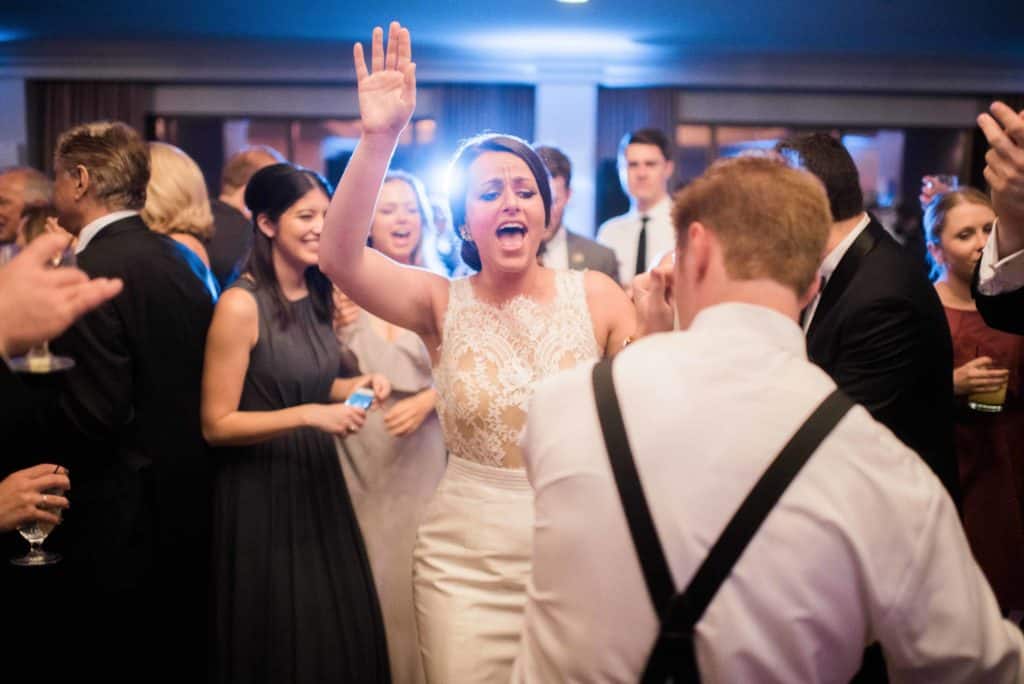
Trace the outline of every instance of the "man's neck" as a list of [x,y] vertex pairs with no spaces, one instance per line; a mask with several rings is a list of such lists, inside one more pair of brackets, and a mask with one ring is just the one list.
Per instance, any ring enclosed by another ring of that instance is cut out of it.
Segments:
[[700,310],[718,304],[732,302],[756,305],[771,309],[798,323],[801,309],[801,302],[790,287],[768,278],[751,280],[729,280],[716,289],[707,300],[701,303]]
[[80,207],[80,220],[76,231],[73,226],[66,229],[76,235],[77,235],[87,226],[95,221],[116,211],[120,211],[123,208],[112,208],[97,204],[91,204]]
[[244,202],[244,188],[240,188],[230,193],[221,193],[218,198],[219,200],[232,207],[244,215],[248,216],[248,210]]
[[860,224],[863,219],[865,214],[861,212],[854,217],[833,223],[831,227],[826,247],[826,254],[830,253]]
[[667,192],[654,199],[646,201],[638,198],[634,200],[634,207],[637,212],[642,214],[650,212],[650,211],[667,197]]

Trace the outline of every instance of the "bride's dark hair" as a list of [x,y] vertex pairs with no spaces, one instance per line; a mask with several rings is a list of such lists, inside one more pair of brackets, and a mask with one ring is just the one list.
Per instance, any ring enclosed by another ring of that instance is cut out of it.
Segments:
[[[464,141],[456,152],[449,168],[449,199],[454,226],[461,238],[465,222],[468,168],[483,152],[505,152],[510,153],[523,160],[530,170],[536,182],[544,205],[546,227],[550,220],[552,198],[548,171],[541,158],[527,142],[515,136],[491,133],[484,133]],[[461,252],[462,260],[472,269],[480,271],[482,267],[479,253],[475,243],[463,238]]]

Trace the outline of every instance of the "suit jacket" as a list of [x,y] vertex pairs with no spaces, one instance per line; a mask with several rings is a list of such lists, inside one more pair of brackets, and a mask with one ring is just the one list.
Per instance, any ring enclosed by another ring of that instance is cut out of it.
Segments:
[[824,289],[806,336],[809,358],[825,370],[842,389],[924,459],[958,502],[959,498],[958,472],[952,445],[953,392],[952,385],[952,343],[944,311],[932,284],[898,244],[874,218],[840,261]]
[[[194,678],[202,674],[206,628],[206,593],[209,551],[210,469],[199,420],[201,374],[206,335],[213,309],[212,299],[171,238],[151,232],[137,215],[112,223],[99,232],[78,257],[78,266],[91,276],[118,277],[124,281],[123,291],[114,299],[86,315],[52,344],[54,351],[71,356],[77,365],[65,374],[60,385],[37,410],[36,436],[45,456],[67,465],[72,472],[71,508],[46,545],[64,554],[60,580],[84,608],[68,618],[83,620],[69,645],[87,653],[90,611],[102,611],[111,623],[123,626],[115,642],[131,657],[117,663],[130,671],[132,659],[160,658],[170,672]],[[180,648],[172,657],[158,652],[173,645]],[[165,641],[153,635],[174,632],[174,639]]]
[[603,272],[618,283],[618,265],[617,258],[613,250],[592,240],[572,232],[563,226],[566,234],[569,262],[569,268],[575,270],[583,270],[587,269]]
[[997,295],[984,295],[978,291],[980,260],[975,269],[972,285],[972,291],[978,310],[988,325],[994,328],[1015,334],[1024,335],[1024,287]]
[[218,199],[212,199],[210,203],[214,219],[214,234],[207,247],[211,268],[222,290],[227,288],[240,274],[251,249],[253,237],[253,223],[235,208]]

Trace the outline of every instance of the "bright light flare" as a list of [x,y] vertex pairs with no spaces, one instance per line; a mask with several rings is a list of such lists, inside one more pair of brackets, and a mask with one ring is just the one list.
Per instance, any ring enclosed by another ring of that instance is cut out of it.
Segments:
[[480,34],[468,35],[464,41],[467,46],[476,50],[505,53],[514,56],[518,54],[531,55],[586,56],[637,54],[644,53],[645,48],[628,37],[616,33],[600,32],[524,31]]

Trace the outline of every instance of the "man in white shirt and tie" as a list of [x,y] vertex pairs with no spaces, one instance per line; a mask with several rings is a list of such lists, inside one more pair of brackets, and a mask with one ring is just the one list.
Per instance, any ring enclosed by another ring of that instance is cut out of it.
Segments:
[[[695,626],[696,661],[704,682],[848,682],[858,669],[866,643],[881,641],[894,680],[940,682],[1024,682],[1024,638],[1014,625],[1002,619],[993,594],[971,554],[951,499],[926,465],[860,406],[852,407],[824,439],[765,518]],[[682,331],[647,336],[616,356],[612,374],[639,481],[676,590],[684,590],[737,508],[789,438],[837,384],[807,359],[798,313],[817,293],[817,271],[831,223],[825,191],[811,175],[766,158],[740,158],[719,162],[677,196],[672,216],[679,235],[672,286]],[[586,364],[543,381],[530,404],[524,441],[526,470],[535,494],[534,549],[520,653],[514,668],[513,682],[635,682],[643,672],[659,626],[610,465],[591,386],[592,367]],[[641,331],[671,329],[672,313],[659,275],[647,296],[639,298]]]
[[618,166],[620,181],[630,199],[631,207],[628,213],[605,221],[598,230],[597,240],[615,251],[619,262],[619,282],[625,286],[631,282],[634,276],[649,269],[663,253],[675,247],[670,214],[671,206],[668,184],[675,170],[668,139],[660,130],[648,128],[626,134],[620,142],[618,154]]

